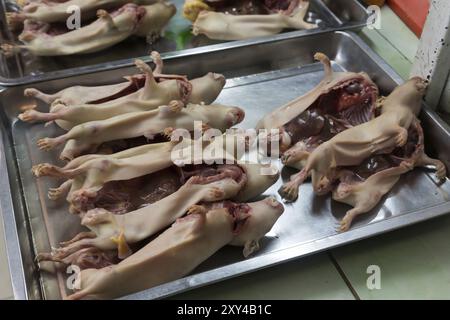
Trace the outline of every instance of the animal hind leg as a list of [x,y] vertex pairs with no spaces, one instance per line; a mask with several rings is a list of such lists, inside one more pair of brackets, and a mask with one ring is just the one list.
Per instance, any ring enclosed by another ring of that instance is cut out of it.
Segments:
[[430,158],[429,156],[424,153],[423,153],[421,157],[417,163],[417,167],[418,166],[424,167],[430,165],[435,167],[436,169],[436,177],[440,180],[441,180],[445,179],[446,175],[446,169],[445,164],[441,161],[437,159]]
[[278,191],[278,192],[282,198],[288,201],[295,201],[298,197],[298,191],[299,187],[308,177],[309,176],[306,170],[302,170],[296,174],[292,175],[290,181],[283,185]]
[[72,180],[68,180],[62,184],[57,188],[50,188],[48,192],[48,198],[52,200],[56,200],[62,197],[63,196],[68,194],[72,186]]

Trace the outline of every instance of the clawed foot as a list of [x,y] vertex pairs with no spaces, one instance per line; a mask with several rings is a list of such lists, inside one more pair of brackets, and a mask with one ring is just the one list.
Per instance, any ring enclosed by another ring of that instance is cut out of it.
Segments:
[[294,153],[293,152],[289,152],[289,149],[288,151],[284,153],[281,157],[281,160],[282,164],[286,165],[290,163],[291,162],[294,155]]
[[446,177],[446,169],[445,165],[441,162],[440,162],[436,164],[436,177],[441,181],[445,179]]
[[83,239],[87,239],[87,238],[91,239],[96,237],[95,233],[91,232],[81,232],[78,234],[72,239],[68,241],[62,242],[60,242],[61,247],[65,247],[70,245]]
[[50,112],[55,112],[67,107],[68,105],[68,103],[60,98],[57,98],[51,103],[51,107]]
[[171,127],[167,128],[165,128],[163,132],[163,135],[166,139],[171,140],[173,132],[175,131],[175,129]]
[[162,117],[166,117],[174,115],[178,113],[182,110],[184,106],[183,102],[179,101],[171,101],[168,105],[164,105],[159,107],[159,112]]
[[8,29],[13,31],[17,30],[22,26],[25,19],[25,17],[23,13],[13,12],[5,12],[6,20],[8,28]]
[[59,168],[51,164],[47,163],[41,163],[43,164],[39,164],[32,167],[32,171],[35,177],[49,176],[53,176],[57,177],[62,176],[58,173],[60,173]]
[[95,209],[88,211],[81,221],[81,224],[85,226],[92,226],[101,224],[105,223],[109,223],[113,220],[113,215],[108,211],[104,209],[98,209],[100,208],[96,209]]
[[285,165],[289,165],[294,163],[300,161],[305,157],[301,155],[305,153],[303,153],[299,151],[287,150],[281,157],[281,162]]
[[59,199],[64,193],[65,189],[59,188],[50,188],[48,192],[48,198],[53,201],[55,201]]
[[290,202],[293,202],[297,200],[298,196],[298,185],[294,181],[290,181],[283,185],[278,191],[278,192],[282,198]]
[[208,194],[205,200],[206,201],[211,202],[218,201],[224,198],[225,196],[225,191],[218,187],[212,187],[208,192]]
[[30,104],[22,105],[20,108],[21,111],[24,112],[31,110],[34,110],[37,106],[37,104],[36,103],[32,103]]
[[59,144],[57,140],[53,138],[44,138],[39,140],[38,139],[37,146],[38,146],[40,150],[48,151],[53,149],[53,148]]
[[21,121],[30,123],[34,123],[39,121],[39,114],[41,113],[33,109],[28,109],[30,110],[27,110],[21,114],[18,115],[18,117]]
[[163,69],[163,62],[159,53],[160,52],[154,51],[153,50],[150,54],[150,56],[152,59],[152,60],[156,67],[154,71],[157,74],[161,74]]
[[205,214],[207,211],[205,207],[200,205],[194,205],[190,207],[187,212],[187,215],[194,214]]
[[338,232],[345,232],[349,230],[351,226],[354,217],[353,216],[353,215],[346,214],[344,218],[341,220],[337,229]]
[[2,44],[0,47],[1,51],[6,57],[10,57],[12,56],[19,51],[20,51],[17,46],[9,44]]
[[153,74],[151,67],[142,60],[138,59],[136,59],[135,62],[136,67],[142,72],[148,74]]
[[45,261],[61,262],[61,259],[57,258],[52,254],[54,253],[40,253],[38,254],[37,254],[35,259],[37,263],[39,263]]
[[405,145],[407,143],[408,137],[408,131],[404,128],[400,128],[398,133],[396,137],[395,138],[395,142],[397,147],[401,147]]
[[28,88],[24,90],[24,96],[29,97],[35,97],[41,94],[42,93],[38,90],[34,88]]
[[108,23],[111,27],[116,27],[112,16],[108,13],[108,11],[102,9],[98,9],[96,13],[98,18],[101,19],[102,19]]
[[71,260],[70,256],[76,252],[84,248],[89,246],[88,242],[82,240],[71,243],[65,247],[61,247],[59,248],[53,249],[51,253],[41,253],[36,256],[36,261],[39,262],[46,261],[50,261],[62,263],[67,264]]
[[400,163],[400,168],[401,166],[404,170],[408,171],[412,171],[414,168],[415,164],[411,161],[405,160]]
[[174,100],[169,103],[169,107],[171,111],[171,112],[176,113],[182,110],[184,106],[184,103],[182,101],[176,100]]

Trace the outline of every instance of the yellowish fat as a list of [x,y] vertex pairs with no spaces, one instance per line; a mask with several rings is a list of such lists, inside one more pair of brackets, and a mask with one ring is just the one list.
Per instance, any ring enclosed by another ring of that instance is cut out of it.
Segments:
[[195,22],[198,16],[201,11],[210,11],[212,10],[206,3],[201,0],[188,0],[184,3],[183,10],[183,15],[184,17],[192,22]]

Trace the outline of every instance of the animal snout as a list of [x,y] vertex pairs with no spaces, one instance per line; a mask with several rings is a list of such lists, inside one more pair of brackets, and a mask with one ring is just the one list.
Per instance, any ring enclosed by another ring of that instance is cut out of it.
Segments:
[[235,125],[243,121],[243,120],[245,116],[245,112],[241,109],[237,107],[233,107],[228,114],[228,118],[229,122],[231,125]]

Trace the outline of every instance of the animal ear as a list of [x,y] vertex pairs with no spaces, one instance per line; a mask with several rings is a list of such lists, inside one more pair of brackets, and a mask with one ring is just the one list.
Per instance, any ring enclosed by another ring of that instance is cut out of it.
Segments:
[[245,258],[246,258],[252,254],[260,249],[259,241],[257,240],[251,240],[246,242],[244,247],[243,254]]

